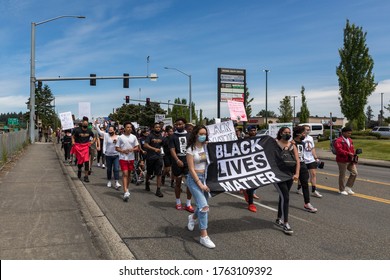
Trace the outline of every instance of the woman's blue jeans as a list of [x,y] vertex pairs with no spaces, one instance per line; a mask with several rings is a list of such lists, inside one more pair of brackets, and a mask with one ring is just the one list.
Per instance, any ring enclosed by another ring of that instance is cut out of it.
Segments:
[[[208,216],[209,208],[208,203],[209,193],[202,190],[199,187],[195,182],[190,173],[187,176],[187,184],[191,192],[196,204],[195,216],[198,217],[199,224],[200,230],[206,230],[208,227]],[[202,183],[205,184],[205,175],[203,174],[197,174]]]
[[109,180],[113,179],[112,178],[112,170],[114,170],[114,178],[115,180],[119,180],[119,156],[106,156],[107,178]]

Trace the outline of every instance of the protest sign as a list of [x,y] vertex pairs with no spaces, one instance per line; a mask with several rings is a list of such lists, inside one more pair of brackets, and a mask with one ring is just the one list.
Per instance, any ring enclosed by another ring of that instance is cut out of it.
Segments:
[[219,123],[206,126],[206,127],[208,131],[208,138],[210,142],[215,142],[228,141],[237,140],[237,138],[233,122],[231,120],[229,121],[221,122]]
[[243,121],[247,121],[247,117],[245,109],[243,102],[234,101],[232,100],[227,100],[231,119],[232,120]]
[[236,141],[224,142],[208,143],[207,150],[209,164],[207,170],[207,185],[213,193],[224,192],[233,192],[261,187],[270,184],[286,181],[291,179],[292,175],[281,170],[283,163],[280,157],[280,149],[274,139],[268,136],[261,136]]
[[59,113],[60,120],[61,124],[62,130],[73,129],[74,127],[73,119],[72,116],[71,112],[62,112],[64,113]]

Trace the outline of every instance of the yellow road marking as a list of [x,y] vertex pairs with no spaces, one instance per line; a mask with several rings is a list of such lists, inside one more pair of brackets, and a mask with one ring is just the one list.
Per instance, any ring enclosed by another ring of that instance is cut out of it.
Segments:
[[[358,177],[357,179],[356,177],[356,180],[365,182],[379,184],[383,185],[390,186],[390,183],[388,183],[377,181],[367,179],[363,179]],[[317,170],[317,174],[325,175],[329,176],[338,177],[338,174],[329,173],[325,172],[318,172]]]
[[[351,196],[358,197],[374,201],[378,202],[387,203],[385,204],[390,204],[390,200],[376,197],[362,194],[356,193],[353,195]],[[339,192],[339,190],[335,188],[330,187],[322,185],[318,185],[317,183],[316,187],[318,188],[327,190],[335,192]]]

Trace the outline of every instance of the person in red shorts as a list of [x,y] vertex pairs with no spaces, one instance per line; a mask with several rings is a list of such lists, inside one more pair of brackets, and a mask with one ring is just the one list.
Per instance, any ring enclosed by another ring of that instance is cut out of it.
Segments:
[[123,199],[126,203],[130,197],[130,193],[128,187],[131,180],[131,173],[134,169],[134,163],[135,157],[134,152],[139,151],[139,144],[136,136],[132,132],[132,124],[129,122],[124,122],[124,133],[118,137],[116,145],[116,149],[119,153],[119,162],[123,175],[122,177],[124,193]]

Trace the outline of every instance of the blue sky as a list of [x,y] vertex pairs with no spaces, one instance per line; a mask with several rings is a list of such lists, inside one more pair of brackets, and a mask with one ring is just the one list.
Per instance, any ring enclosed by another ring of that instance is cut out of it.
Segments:
[[[128,73],[133,76],[143,76],[148,73],[157,73],[159,77],[157,83],[145,79],[131,80],[129,89],[122,88],[122,80],[97,80],[97,87],[90,87],[88,81],[47,82],[56,98],[56,105],[59,112],[70,111],[78,116],[78,102],[91,102],[92,116],[106,116],[116,107],[120,107],[126,94],[136,99],[149,97],[153,101],[171,102],[177,97],[188,98],[188,77],[174,70],[165,70],[164,66],[176,68],[192,76],[192,97],[197,110],[202,109],[205,116],[212,118],[217,115],[217,67],[247,69],[247,86],[253,100],[252,105],[254,114],[265,108],[265,69],[269,69],[268,80],[268,109],[278,113],[279,102],[287,95],[300,95],[300,88],[304,86],[311,115],[328,116],[330,112],[341,117],[338,98],[338,82],[335,70],[339,62],[338,50],[343,44],[343,30],[348,19],[368,33],[367,44],[375,63],[374,72],[378,87],[368,100],[376,116],[380,109],[380,93],[384,92],[384,105],[389,104],[390,96],[390,1],[382,0],[329,1],[289,0],[208,1],[164,0],[155,1],[115,0],[110,1],[62,0],[33,1],[0,0],[1,23],[0,36],[0,112],[27,112],[26,103],[29,97],[30,53],[30,40],[31,22],[39,22],[62,15],[84,15],[86,19],[63,18],[36,27],[36,77],[80,77],[95,73],[99,76],[116,76]],[[227,103],[221,103],[221,117],[228,116]],[[301,107],[300,96],[296,101],[296,112]],[[148,67],[146,60],[150,57]]]

